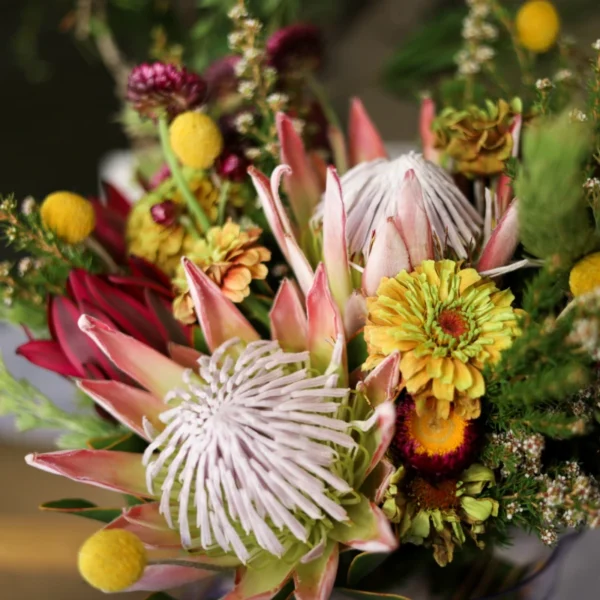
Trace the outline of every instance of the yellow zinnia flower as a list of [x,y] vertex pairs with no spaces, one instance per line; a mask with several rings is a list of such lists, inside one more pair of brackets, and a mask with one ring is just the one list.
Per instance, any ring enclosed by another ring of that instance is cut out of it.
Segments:
[[459,263],[449,260],[437,261],[425,261],[411,273],[403,271],[394,278],[383,278],[375,297],[367,298],[368,318],[364,336],[368,346],[369,356],[363,367],[367,370],[373,369],[387,356],[396,351],[401,353],[400,369],[406,390],[414,397],[418,415],[434,408],[438,418],[448,418],[453,403],[457,414],[465,418],[477,418],[481,412],[479,399],[486,391],[481,371],[485,363],[498,361],[502,350],[508,348],[517,334],[516,314],[511,305],[514,297],[510,290],[499,291],[492,281],[482,278],[474,268],[461,269]]

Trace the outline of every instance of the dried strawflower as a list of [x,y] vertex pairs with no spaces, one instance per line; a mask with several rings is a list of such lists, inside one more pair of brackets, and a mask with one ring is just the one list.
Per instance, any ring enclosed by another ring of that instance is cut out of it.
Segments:
[[316,70],[320,66],[323,56],[323,42],[319,28],[313,25],[298,23],[279,29],[267,40],[266,47],[268,63],[280,73],[289,74]]

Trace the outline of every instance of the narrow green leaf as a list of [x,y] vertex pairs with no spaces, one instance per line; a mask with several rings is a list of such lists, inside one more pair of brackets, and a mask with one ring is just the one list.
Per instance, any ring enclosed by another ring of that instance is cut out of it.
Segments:
[[347,342],[347,350],[349,365],[349,373],[360,367],[365,361],[368,355],[366,344],[362,330]]
[[120,516],[123,511],[119,508],[106,508],[98,507],[94,504],[84,499],[62,499],[62,500],[47,502],[39,506],[40,510],[69,514],[105,523],[109,523]]
[[363,591],[344,588],[334,588],[345,597],[350,598],[354,598],[358,600],[410,600],[409,598],[395,594]]
[[147,445],[146,442],[134,434],[130,433],[124,434],[120,433],[120,434],[89,439],[88,444],[91,449],[98,449],[136,453],[140,453],[144,451]]
[[349,568],[347,576],[347,581],[348,585],[353,586],[357,585],[362,579],[368,575],[383,563],[390,555],[385,553],[373,553],[363,552],[354,558]]
[[273,596],[271,600],[289,600],[291,595],[293,595],[294,585],[293,579],[290,579],[277,594]]

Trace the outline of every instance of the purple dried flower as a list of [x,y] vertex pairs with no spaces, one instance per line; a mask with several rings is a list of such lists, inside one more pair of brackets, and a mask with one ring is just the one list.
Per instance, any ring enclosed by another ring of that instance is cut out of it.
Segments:
[[298,23],[283,28],[275,32],[268,40],[266,46],[268,61],[278,72],[287,74],[300,71],[315,70],[321,65],[323,54],[323,42],[319,28],[313,25]]
[[198,75],[177,66],[160,62],[150,63],[145,63],[138,65],[131,71],[128,82],[127,99],[140,114],[148,117],[155,118],[160,110],[165,110],[171,118],[181,113],[199,106],[205,98],[207,87],[206,82]]
[[177,204],[171,200],[166,200],[152,206],[150,210],[153,221],[159,225],[166,227],[170,227],[176,222],[178,209]]
[[240,60],[240,56],[230,55],[217,60],[207,67],[203,75],[207,85],[209,100],[217,100],[225,98],[237,92],[238,79],[235,72],[235,66]]
[[217,164],[217,171],[220,176],[233,182],[242,182],[246,176],[247,169],[250,164],[248,160],[245,157],[233,152],[230,152],[222,155]]

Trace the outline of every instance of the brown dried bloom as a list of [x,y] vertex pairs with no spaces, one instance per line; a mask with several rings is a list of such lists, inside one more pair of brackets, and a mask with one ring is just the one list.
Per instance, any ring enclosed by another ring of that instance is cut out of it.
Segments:
[[[221,289],[224,295],[234,302],[242,302],[250,293],[250,284],[253,279],[262,280],[266,278],[268,269],[264,263],[271,259],[270,251],[257,243],[262,232],[260,228],[241,229],[240,225],[229,221],[224,226],[211,228],[203,239],[197,240],[187,253],[187,258],[202,269]],[[196,321],[183,266],[180,266],[173,283],[179,294],[174,302],[174,314],[181,322],[190,323]]]
[[511,155],[513,147],[513,139],[510,131],[514,116],[518,109],[518,101],[511,106],[505,100],[500,100],[495,104],[488,100],[485,110],[474,105],[460,111],[450,107],[442,111],[432,125],[435,136],[435,147],[443,151],[455,161],[456,170],[469,176],[487,176],[501,173],[505,167],[505,162]]

